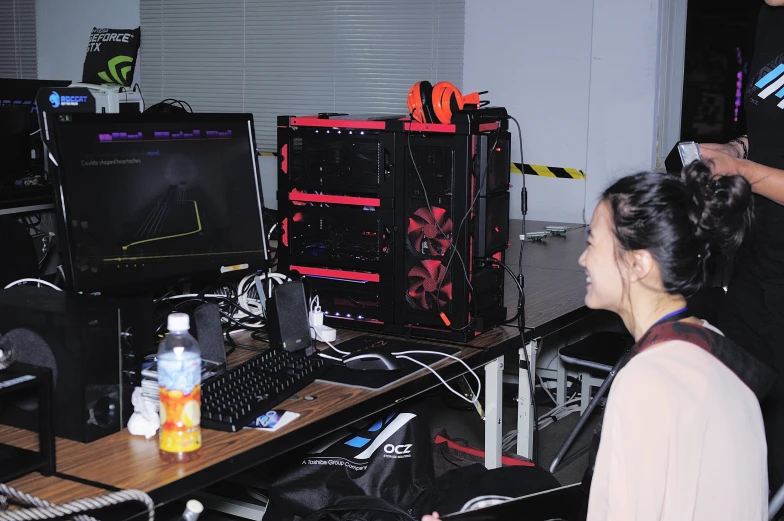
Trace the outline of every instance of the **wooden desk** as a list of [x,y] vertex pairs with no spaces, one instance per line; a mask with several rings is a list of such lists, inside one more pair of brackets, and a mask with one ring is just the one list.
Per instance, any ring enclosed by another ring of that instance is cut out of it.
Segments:
[[[127,429],[88,444],[61,439],[57,440],[57,476],[80,480],[84,484],[108,490],[121,489],[138,489],[149,493],[157,504],[165,503],[228,477],[378,412],[435,387],[441,382],[424,370],[381,392],[335,385],[317,381],[298,394],[299,398],[284,402],[285,409],[301,414],[295,422],[273,433],[248,430],[234,433],[203,429],[203,448],[198,461],[179,464],[168,464],[160,461],[156,437],[149,440],[130,435]],[[485,349],[464,348],[460,354],[473,367],[478,367],[502,355],[516,338],[512,331],[498,328],[482,339],[484,344],[492,347]],[[34,446],[34,435],[4,426],[0,431],[0,441],[18,446]],[[443,362],[435,367],[446,380],[466,372],[461,364]],[[338,342],[360,333],[340,332]],[[237,338],[239,343],[250,343],[249,338]],[[241,351],[243,357],[256,353]],[[304,400],[304,396],[317,397],[313,400]]]
[[[133,488],[148,492],[157,504],[163,504],[247,469],[279,454],[286,452],[435,387],[441,384],[431,373],[423,370],[381,392],[345,387],[316,381],[298,394],[300,398],[286,401],[284,408],[302,414],[295,422],[274,433],[251,431],[231,433],[203,430],[204,447],[198,461],[179,464],[165,464],[160,461],[156,439],[147,440],[132,436],[125,430],[88,444],[57,439],[57,476],[80,481],[84,485],[106,490]],[[556,259],[577,258],[584,244],[580,230],[569,232],[566,238],[553,238],[544,243],[525,243],[524,256],[536,265],[524,264],[526,299],[525,318],[530,349],[536,338],[565,326],[587,315],[584,305],[584,274],[581,268],[569,269],[565,259],[561,269],[553,268]],[[487,454],[496,454],[500,464],[502,367],[504,355],[521,347],[517,328],[500,327],[481,335],[462,348],[459,355],[473,368],[485,366],[486,420]],[[28,476],[10,484],[26,491],[34,489],[44,494],[54,494],[40,478]],[[0,430],[0,441],[21,446],[31,443],[31,436],[3,426]],[[443,378],[450,379],[466,372],[462,365],[445,361],[435,367]],[[516,309],[518,293],[513,280],[507,276],[505,299],[512,316]],[[89,490],[76,485],[58,495],[59,501],[80,498]],[[506,258],[513,271],[517,271],[518,241],[514,241]],[[530,410],[530,394],[525,386],[525,394],[521,393],[521,410]],[[342,341],[361,333],[341,331],[337,341]],[[238,351],[232,362],[255,354]],[[546,224],[529,222],[528,229]],[[316,400],[306,401],[303,396],[315,396]],[[519,223],[512,222],[512,230],[519,229]],[[237,339],[241,343],[251,343],[249,339]]]

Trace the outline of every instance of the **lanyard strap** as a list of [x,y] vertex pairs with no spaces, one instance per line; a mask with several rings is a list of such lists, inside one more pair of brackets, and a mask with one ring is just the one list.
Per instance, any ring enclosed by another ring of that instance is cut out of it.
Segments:
[[688,309],[685,307],[667,314],[656,321],[654,325],[656,325],[667,322],[675,321],[679,320],[688,314]]

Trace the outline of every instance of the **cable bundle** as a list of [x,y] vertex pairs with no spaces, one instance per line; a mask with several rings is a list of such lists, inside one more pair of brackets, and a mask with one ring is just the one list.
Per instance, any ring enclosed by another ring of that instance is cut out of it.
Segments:
[[7,510],[0,511],[0,521],[34,521],[61,518],[72,518],[76,521],[98,521],[94,518],[80,513],[96,510],[129,502],[138,502],[144,505],[148,513],[148,521],[154,521],[155,506],[151,498],[145,493],[138,490],[124,490],[97,497],[77,500],[60,505],[53,504],[0,483],[0,506],[7,505],[8,500],[15,503],[28,508],[23,508],[11,511]]

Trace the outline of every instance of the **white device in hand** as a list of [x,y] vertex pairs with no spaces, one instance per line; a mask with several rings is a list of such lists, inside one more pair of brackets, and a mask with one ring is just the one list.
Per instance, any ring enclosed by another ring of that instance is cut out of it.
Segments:
[[689,165],[695,161],[702,160],[698,144],[692,141],[684,142],[678,143],[678,149],[681,160],[684,167]]

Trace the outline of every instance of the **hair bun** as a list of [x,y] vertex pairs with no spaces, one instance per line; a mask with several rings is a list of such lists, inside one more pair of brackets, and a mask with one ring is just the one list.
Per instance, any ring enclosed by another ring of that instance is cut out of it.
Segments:
[[714,176],[708,164],[702,161],[696,161],[682,169],[681,179],[692,197],[693,204],[688,209],[689,218],[695,227],[695,234],[704,245],[705,259],[713,254],[719,254],[733,250],[739,246],[751,222],[752,187],[746,179],[739,175],[723,176]]

